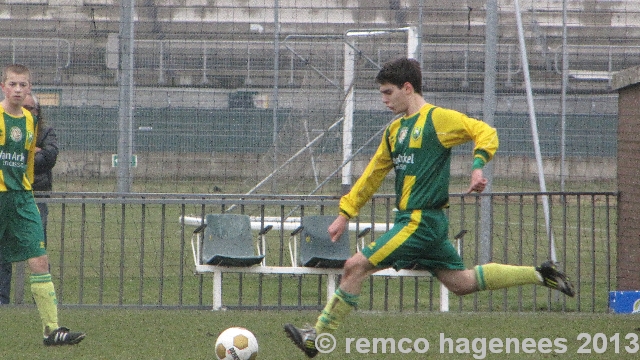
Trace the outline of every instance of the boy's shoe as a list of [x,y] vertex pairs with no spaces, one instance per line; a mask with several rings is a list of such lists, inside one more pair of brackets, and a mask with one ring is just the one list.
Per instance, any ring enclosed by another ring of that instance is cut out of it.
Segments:
[[70,329],[63,327],[59,327],[59,328],[50,333],[48,337],[44,338],[43,342],[45,346],[68,345],[74,345],[80,342],[85,338],[86,334],[79,332],[71,332]]
[[556,269],[556,267],[554,263],[550,261],[546,261],[538,267],[536,267],[536,271],[538,271],[542,277],[544,286],[557,290],[571,297],[575,296],[575,291],[573,286],[566,277],[566,275]]
[[298,347],[310,358],[314,357],[319,353],[315,346],[316,332],[314,328],[309,326],[302,329],[297,328],[291,324],[285,324],[284,329],[288,336],[295,344]]

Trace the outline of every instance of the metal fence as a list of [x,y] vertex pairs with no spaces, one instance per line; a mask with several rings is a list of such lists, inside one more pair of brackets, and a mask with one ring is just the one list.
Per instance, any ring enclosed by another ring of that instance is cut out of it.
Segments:
[[[183,220],[204,218],[204,214],[230,212],[248,214],[261,224],[268,220],[283,224],[287,218],[316,214],[336,214],[338,198],[325,196],[211,195],[188,194],[51,193],[51,197],[42,199],[49,204],[48,250],[59,302],[67,306],[157,307],[180,308],[212,308],[212,276],[194,274],[194,264],[189,243],[195,226]],[[541,287],[525,287],[479,293],[451,300],[450,311],[550,311],[607,312],[608,292],[615,288],[615,261],[617,192],[583,192],[578,193],[498,193],[479,195],[451,194],[449,212],[451,236],[462,229],[469,230],[461,246],[461,253],[467,267],[475,266],[486,245],[492,261],[526,265],[540,264],[551,256],[550,240],[545,224],[542,201],[546,197],[549,207],[551,233],[560,266],[574,282],[577,292],[576,298],[566,298]],[[326,298],[325,287],[326,275],[278,275],[225,273],[223,280],[223,301],[228,308],[267,309],[304,309],[321,307]],[[432,277],[415,278],[373,277],[364,285],[360,310],[389,311],[436,311],[439,307],[439,283]],[[390,195],[377,195],[369,202],[355,221],[356,229],[349,236],[355,252],[355,233],[371,227],[367,240],[372,240],[392,225],[394,218],[394,198]],[[267,233],[267,265],[289,266],[288,243],[291,231],[282,226]],[[484,244],[479,239],[481,211],[490,211],[491,242]],[[19,303],[31,301],[24,293],[24,278],[19,272],[14,278],[14,302]],[[481,209],[482,196],[490,197],[491,210]]]
[[[0,3],[3,16],[0,61],[5,64],[17,62],[31,67],[34,92],[39,95],[44,116],[56,130],[61,151],[55,171],[57,191],[122,191],[126,187],[114,186],[116,176],[122,185],[129,179],[116,169],[113,155],[133,158],[132,191],[151,192],[166,178],[164,192],[208,192],[213,181],[227,192],[244,193],[276,170],[270,193],[308,193],[301,188],[319,178],[319,169],[337,170],[352,151],[354,163],[365,162],[380,136],[371,137],[393,117],[382,103],[374,78],[382,63],[400,56],[414,56],[422,63],[424,96],[432,104],[461,111],[496,126],[502,146],[493,171],[494,179],[520,182],[509,190],[525,191],[531,179],[539,176],[534,143],[539,145],[550,190],[593,191],[592,180],[606,179],[610,183],[598,190],[614,190],[618,94],[611,89],[612,74],[638,65],[639,1],[527,1],[519,11],[513,1],[492,1],[495,6],[480,6],[480,1],[455,2],[412,0],[369,1],[305,0],[282,2],[247,1],[161,0],[156,1],[84,0],[71,1],[13,0]],[[342,178],[338,171],[318,193],[329,194]],[[453,163],[453,171],[467,171],[468,160]],[[345,180],[362,165],[342,167]],[[535,113],[537,119],[536,140],[530,119]],[[353,128],[346,120],[338,126],[332,125],[353,115]],[[361,152],[356,149],[371,139]],[[323,140],[309,145],[319,135]]]

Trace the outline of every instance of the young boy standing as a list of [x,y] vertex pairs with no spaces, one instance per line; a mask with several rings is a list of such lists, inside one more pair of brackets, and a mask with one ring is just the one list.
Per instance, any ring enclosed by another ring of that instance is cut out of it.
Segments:
[[85,337],[84,333],[72,332],[67,328],[58,326],[57,300],[49,269],[49,265],[45,247],[43,227],[34,198],[31,185],[34,178],[34,160],[36,149],[37,121],[30,112],[22,107],[25,97],[31,92],[30,71],[24,65],[14,64],[3,68],[1,86],[4,98],[0,104],[0,220],[0,256],[7,262],[26,261],[31,272],[30,278],[31,290],[43,324],[44,346],[78,344]]

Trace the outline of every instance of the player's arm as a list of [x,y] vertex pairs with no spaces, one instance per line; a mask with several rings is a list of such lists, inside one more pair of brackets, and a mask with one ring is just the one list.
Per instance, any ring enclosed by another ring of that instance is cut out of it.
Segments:
[[474,154],[474,160],[472,166],[472,171],[471,182],[467,193],[475,192],[482,193],[487,185],[488,181],[483,175],[483,168],[493,157],[498,147],[498,138],[496,129],[491,127],[485,123],[475,119],[468,118],[464,122],[471,134],[472,139],[475,141]]
[[470,185],[467,191],[467,193],[476,192],[480,193],[483,192],[488,182],[489,181],[485,178],[484,178],[482,169],[478,169],[474,169],[472,170],[471,181]]
[[36,151],[34,164],[35,170],[35,174],[40,174],[49,171],[55,166],[59,150],[57,141],[57,137],[53,128],[44,128],[44,134],[38,134],[39,138],[41,136],[37,145],[40,150]]
[[[340,201],[339,210],[341,215],[348,219],[352,218],[358,215],[360,209],[372,196],[377,190],[388,173],[393,168],[393,164],[386,134],[380,144],[380,145],[362,174],[353,186],[349,193],[343,196]],[[388,133],[388,128],[385,133]]]
[[474,150],[474,161],[471,169],[482,169],[486,163],[488,163],[493,157],[499,146],[499,142],[496,129],[490,126],[482,121],[466,117],[464,124],[471,137],[475,143]]
[[328,232],[330,236],[332,242],[336,242],[341,236],[344,232],[348,226],[349,218],[343,214],[340,214],[328,228]]
[[470,141],[474,141],[474,158],[472,166],[471,182],[467,192],[483,192],[488,181],[483,175],[482,169],[493,157],[498,148],[499,143],[496,129],[481,121],[467,116],[454,110],[438,108],[433,113],[434,125],[440,141],[445,147],[452,147]]
[[469,141],[474,141],[474,160],[473,169],[481,169],[488,162],[492,159],[499,146],[497,130],[484,122],[470,117],[457,111],[449,109],[436,108],[432,116],[435,130],[442,145],[448,148],[465,143]]

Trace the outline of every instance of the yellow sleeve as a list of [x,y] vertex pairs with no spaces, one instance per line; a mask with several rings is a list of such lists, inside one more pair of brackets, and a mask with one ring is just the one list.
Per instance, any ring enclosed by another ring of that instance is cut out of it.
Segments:
[[[482,166],[492,159],[499,146],[499,142],[496,129],[490,126],[484,122],[470,117],[457,111],[449,109],[436,108],[432,116],[434,127],[438,138],[444,147],[450,148],[472,140],[475,142],[474,149],[474,160],[480,161]],[[474,161],[474,168],[476,163]]]
[[37,126],[36,119],[26,110],[24,110],[25,115],[26,119],[27,136],[26,145],[28,151],[27,166],[25,175],[27,179],[23,179],[23,185],[26,190],[32,190],[31,183],[32,185],[34,181],[35,171],[35,159],[37,132],[38,128]]
[[376,152],[365,169],[363,173],[353,186],[349,193],[343,196],[340,201],[340,212],[350,218],[357,216],[361,207],[370,199],[377,190],[388,173],[393,167],[393,163],[387,141],[387,135],[390,130],[386,129],[383,139]]

